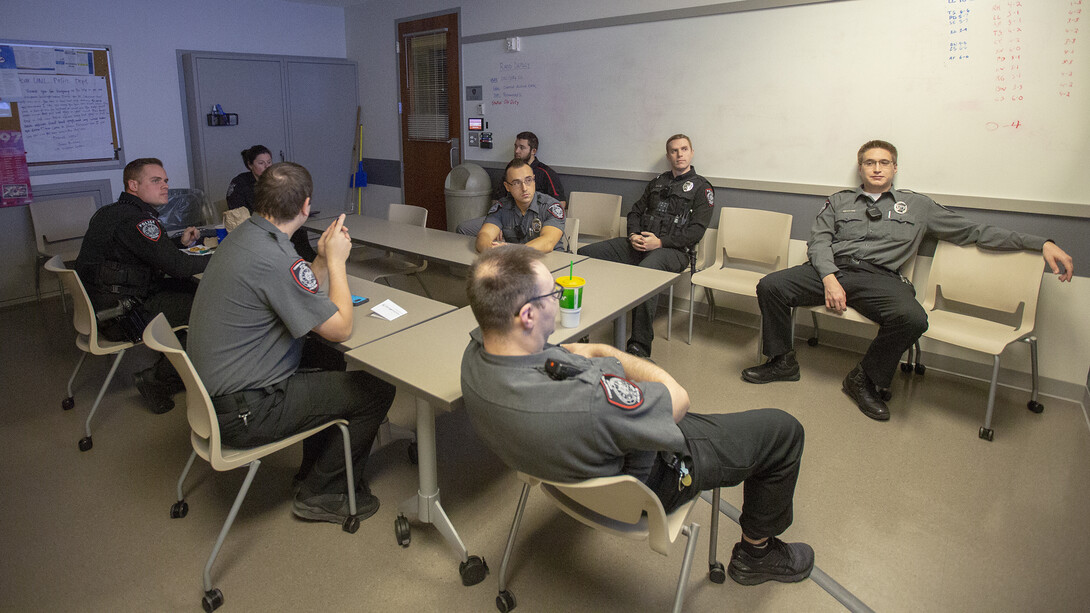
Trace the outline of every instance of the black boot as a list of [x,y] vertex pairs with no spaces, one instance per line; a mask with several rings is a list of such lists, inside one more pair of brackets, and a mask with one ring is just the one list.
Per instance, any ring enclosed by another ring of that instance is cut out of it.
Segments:
[[163,382],[156,377],[156,367],[154,366],[134,374],[134,382],[150,411],[155,414],[162,414],[174,409],[174,402],[172,396],[177,385],[167,382]]
[[800,370],[793,350],[784,354],[770,358],[763,364],[748,368],[742,371],[742,378],[747,382],[760,384],[778,381],[798,381],[800,377]]
[[858,364],[847,376],[842,385],[842,389],[857,405],[864,414],[873,419],[880,421],[887,421],[890,417],[889,409],[878,393],[874,385]]

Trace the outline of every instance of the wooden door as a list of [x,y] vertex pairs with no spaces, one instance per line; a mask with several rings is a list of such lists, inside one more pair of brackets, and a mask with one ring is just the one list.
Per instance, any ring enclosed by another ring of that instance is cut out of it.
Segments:
[[460,96],[458,14],[450,14],[398,23],[398,37],[403,173],[403,191],[406,203],[428,209],[427,227],[446,229],[444,181],[451,168],[460,162]]

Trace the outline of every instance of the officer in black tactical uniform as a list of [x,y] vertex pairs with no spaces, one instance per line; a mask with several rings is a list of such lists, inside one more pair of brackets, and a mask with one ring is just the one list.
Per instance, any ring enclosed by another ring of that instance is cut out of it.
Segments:
[[[167,237],[157,217],[157,208],[166,204],[168,199],[168,178],[160,160],[153,158],[140,158],[129,163],[124,169],[123,180],[125,187],[117,202],[99,209],[90,220],[75,267],[100,318],[99,333],[109,341],[138,340],[144,324],[161,311],[173,326],[188,324],[195,286],[191,276],[204,271],[209,257],[189,256],[178,249],[194,244],[200,234],[194,227],[187,228],[178,239],[172,240]],[[159,363],[135,374],[135,383],[153,413],[163,413],[173,408],[172,394],[182,389],[181,380],[168,362],[160,356]]]
[[[666,153],[671,169],[652,180],[627,216],[627,238],[616,238],[596,243],[580,249],[580,253],[590,257],[674,272],[681,272],[689,262],[690,255],[708,227],[714,207],[714,189],[706,179],[696,174],[691,162],[694,151],[689,138],[683,134],[676,134],[667,140]],[[633,310],[632,332],[627,344],[627,352],[640,357],[650,357],[653,337],[653,322],[658,298],[656,294]]]

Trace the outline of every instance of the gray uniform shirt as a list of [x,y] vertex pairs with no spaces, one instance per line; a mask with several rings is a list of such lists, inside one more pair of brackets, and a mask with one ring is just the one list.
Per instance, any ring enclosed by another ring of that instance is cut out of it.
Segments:
[[[510,195],[506,196],[490,209],[484,222],[493,224],[500,228],[503,240],[508,243],[524,244],[539,237],[543,227],[548,226],[556,227],[563,233],[565,226],[565,211],[556,199],[540,192],[535,192],[535,197],[523,215]],[[564,239],[557,241],[554,250],[561,251],[565,250]]]
[[833,260],[838,256],[849,256],[896,271],[917,251],[926,234],[960,245],[975,244],[997,250],[1041,250],[1047,239],[974,222],[934,202],[931,198],[911,191],[893,189],[881,195],[874,205],[882,215],[877,221],[869,219],[866,212],[871,200],[860,188],[835,193],[829,198],[815,220],[808,245],[808,258],[821,278],[839,271]]
[[190,319],[187,351],[209,394],[214,397],[246,389],[260,388],[280,382],[296,372],[301,356],[304,335],[338,311],[317,281],[307,262],[299,257],[289,237],[256,213],[230,233],[211,258],[195,296]]
[[[526,356],[497,356],[484,351],[479,330],[474,330],[462,360],[461,381],[464,403],[476,432],[508,466],[543,479],[568,482],[627,473],[645,480],[657,451],[682,451],[687,448],[681,431],[673,421],[671,397],[665,386],[659,383],[634,383],[626,380],[620,362],[613,358],[586,359],[554,345],[547,345],[542,352]],[[580,374],[558,381],[549,378],[543,367],[549,357],[583,370]]]

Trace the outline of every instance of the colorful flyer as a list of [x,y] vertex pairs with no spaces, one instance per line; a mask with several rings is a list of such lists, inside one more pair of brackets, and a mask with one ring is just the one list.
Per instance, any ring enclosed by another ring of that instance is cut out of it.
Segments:
[[0,207],[22,206],[29,203],[32,199],[31,189],[25,151],[23,145],[21,132],[12,130],[0,130],[0,189],[2,196]]

